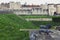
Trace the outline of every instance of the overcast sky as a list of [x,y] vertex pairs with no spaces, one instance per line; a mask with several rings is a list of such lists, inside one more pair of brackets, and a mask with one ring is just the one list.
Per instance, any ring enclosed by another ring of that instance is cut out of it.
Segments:
[[27,2],[27,4],[36,4],[36,5],[40,4],[51,3],[60,3],[60,0],[0,0],[0,3],[3,2],[15,1],[15,2],[18,1],[16,2],[21,2],[21,4],[25,4],[23,3]]

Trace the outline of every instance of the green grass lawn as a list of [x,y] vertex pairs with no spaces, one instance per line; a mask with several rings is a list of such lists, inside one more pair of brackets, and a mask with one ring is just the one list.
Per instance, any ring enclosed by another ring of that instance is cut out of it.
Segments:
[[[26,22],[25,17],[21,16],[18,16],[14,14],[0,14],[0,40],[29,40],[29,33],[27,32],[23,32],[19,30],[22,29],[26,29],[24,28],[28,29],[32,29],[39,28],[39,25],[45,24],[44,25],[49,23],[53,25],[60,25],[60,23],[54,22],[40,22],[32,21],[34,22],[27,21]],[[43,16],[36,16],[36,18],[41,17],[43,18]],[[48,17],[47,15],[46,17]],[[29,15],[29,17],[30,17],[30,16]],[[32,15],[32,17],[33,17],[33,16]],[[35,17],[34,16],[34,18],[35,18]]]
[[29,29],[37,28],[39,27],[34,26],[31,22],[27,22],[27,21],[21,18],[14,14],[0,14],[0,40],[28,40],[28,38],[29,40],[28,35],[29,37],[28,32],[20,32],[20,29],[31,28]]
[[23,15],[25,16],[21,15],[19,15],[25,18],[51,18],[56,17],[60,17],[60,16],[49,16],[45,15],[47,16],[39,15]]
[[44,25],[51,24],[51,25],[54,30],[54,26],[59,26],[60,24],[60,22],[56,22],[50,21],[31,21],[33,24],[39,28],[41,26],[39,25]]
[[[60,22],[56,22],[50,21],[31,21],[33,24],[39,28],[41,24],[42,25],[51,24],[52,25],[52,28],[55,28],[53,26],[57,26],[60,25]],[[51,19],[56,18],[60,18],[60,16],[49,16],[45,15],[47,16],[39,15],[24,15],[23,17],[23,15],[20,17],[27,18],[53,18]]]

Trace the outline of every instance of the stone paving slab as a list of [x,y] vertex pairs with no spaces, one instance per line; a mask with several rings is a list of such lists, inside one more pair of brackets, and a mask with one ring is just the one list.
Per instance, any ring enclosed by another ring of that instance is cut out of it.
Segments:
[[[51,33],[48,35],[45,33],[39,34],[39,31],[30,31],[29,33],[30,37],[34,32],[37,36],[35,37],[36,39],[34,40],[60,40],[60,31],[55,30],[51,30],[55,33]],[[54,36],[54,37],[53,38],[53,36]],[[57,37],[56,38],[56,36],[57,36]]]

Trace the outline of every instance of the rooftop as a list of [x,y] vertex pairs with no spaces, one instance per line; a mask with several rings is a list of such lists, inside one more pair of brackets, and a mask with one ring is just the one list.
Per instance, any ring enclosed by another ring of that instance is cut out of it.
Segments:
[[40,7],[40,5],[22,5],[22,7]]

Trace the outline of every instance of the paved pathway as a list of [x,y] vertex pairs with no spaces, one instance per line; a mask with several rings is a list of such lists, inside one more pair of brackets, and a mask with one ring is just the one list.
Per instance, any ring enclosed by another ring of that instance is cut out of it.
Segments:
[[26,18],[27,21],[52,21],[52,18]]
[[[31,33],[29,35],[31,36],[33,32],[36,34],[36,38],[35,36],[36,40],[60,40],[60,31],[56,32],[58,31],[51,30],[56,33],[51,33],[48,35],[45,33],[39,34],[39,32],[37,31],[32,31],[28,32]],[[54,36],[54,37],[53,38],[53,36]],[[56,38],[56,36],[57,36],[57,37]]]
[[[20,29],[20,31],[29,31],[29,37],[34,33],[36,35],[35,39],[38,40],[60,40],[60,31],[56,30],[54,30],[48,29],[50,30],[54,33],[49,33],[49,35],[48,35],[45,33],[39,34],[39,30],[42,30],[40,29]],[[45,30],[44,28],[43,30]]]

